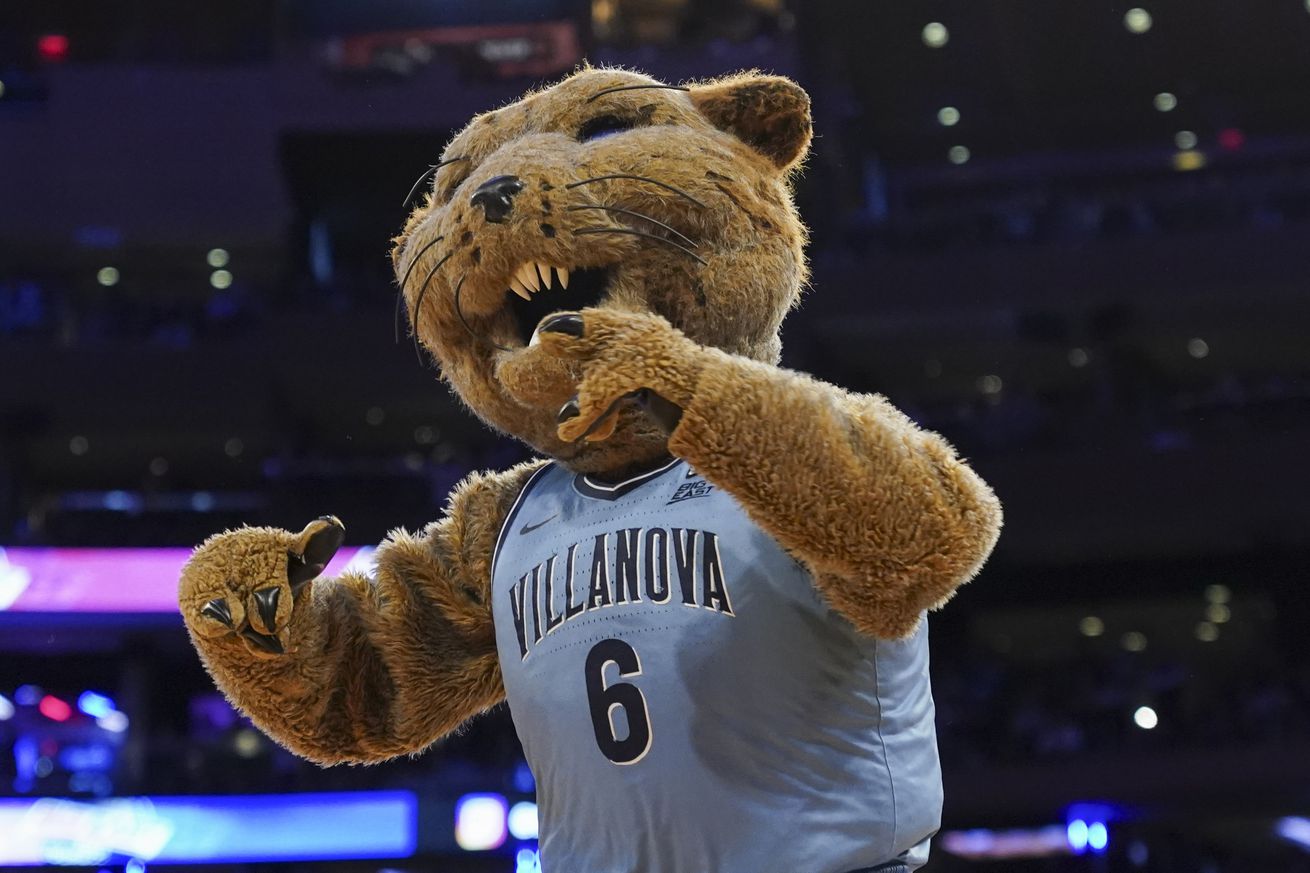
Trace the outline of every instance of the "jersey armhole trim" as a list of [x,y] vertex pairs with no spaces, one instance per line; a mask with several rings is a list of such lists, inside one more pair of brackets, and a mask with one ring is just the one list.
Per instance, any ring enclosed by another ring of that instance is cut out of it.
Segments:
[[505,538],[531,489],[546,473],[555,467],[554,462],[547,462],[527,479],[504,520],[497,537],[492,559],[490,584],[494,587],[495,574],[499,556]]

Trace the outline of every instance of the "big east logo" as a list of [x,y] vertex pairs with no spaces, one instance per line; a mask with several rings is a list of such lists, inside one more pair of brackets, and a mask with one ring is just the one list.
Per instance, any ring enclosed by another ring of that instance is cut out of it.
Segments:
[[694,498],[706,496],[712,492],[715,487],[704,480],[698,480],[682,483],[667,504],[671,504]]

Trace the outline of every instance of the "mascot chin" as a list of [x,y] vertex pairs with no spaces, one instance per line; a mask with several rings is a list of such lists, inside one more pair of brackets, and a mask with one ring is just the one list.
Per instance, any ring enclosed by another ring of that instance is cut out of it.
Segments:
[[812,129],[807,93],[786,78],[750,74],[676,87],[630,71],[591,68],[471,121],[451,142],[434,170],[431,192],[395,241],[393,260],[413,332],[462,401],[488,425],[528,443],[541,458],[507,470],[473,474],[455,490],[443,515],[418,534],[397,531],[378,547],[373,575],[319,576],[345,535],[338,520],[324,516],[299,532],[249,527],[214,536],[197,549],[180,577],[180,608],[203,662],[232,703],[289,750],[319,763],[372,762],[418,753],[498,702],[507,701],[538,788],[542,868],[549,873],[845,873],[913,870],[925,862],[943,800],[929,684],[926,616],[980,569],[1000,534],[1001,510],[992,492],[940,436],[921,430],[882,396],[855,394],[778,366],[781,323],[806,284],[805,232],[792,202],[788,178],[807,153]]

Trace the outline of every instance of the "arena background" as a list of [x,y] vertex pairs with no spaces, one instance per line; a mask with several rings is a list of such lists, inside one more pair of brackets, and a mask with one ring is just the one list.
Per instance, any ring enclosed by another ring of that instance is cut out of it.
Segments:
[[945,821],[927,871],[1120,871],[1234,873],[1310,870],[1310,649],[1307,645],[1310,471],[1310,5],[1304,0],[1065,0],[386,0],[9,1],[0,6],[0,773],[0,865],[74,864],[90,870],[534,871],[534,789],[503,707],[421,757],[370,768],[315,769],[269,744],[217,696],[189,646],[172,601],[178,564],[205,535],[246,521],[295,528],[328,511],[344,518],[354,547],[435,518],[450,487],[470,470],[514,463],[525,450],[484,430],[439,386],[434,369],[393,326],[395,290],[386,253],[410,186],[467,118],[591,59],[678,80],[756,67],[793,76],[813,94],[817,139],[796,195],[813,235],[814,291],[785,327],[785,363],[854,389],[883,392],[921,423],[946,434],[1003,498],[1008,525],[991,563],[933,622],[933,672],[946,785]]

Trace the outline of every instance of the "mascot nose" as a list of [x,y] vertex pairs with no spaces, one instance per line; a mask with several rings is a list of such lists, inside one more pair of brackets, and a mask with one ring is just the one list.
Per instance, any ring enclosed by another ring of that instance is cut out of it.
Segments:
[[492,178],[478,187],[471,198],[471,204],[482,207],[487,221],[493,223],[503,223],[511,211],[513,197],[523,189],[524,183],[516,176],[505,175]]

